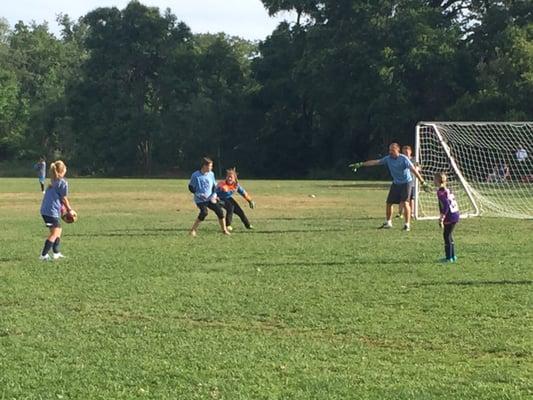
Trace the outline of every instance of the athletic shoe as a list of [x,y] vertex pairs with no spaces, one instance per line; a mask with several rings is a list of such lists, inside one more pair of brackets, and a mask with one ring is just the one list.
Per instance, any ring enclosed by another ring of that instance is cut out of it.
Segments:
[[386,222],[384,223],[379,227],[377,228],[380,229],[390,229],[392,228],[392,224],[390,224]]
[[454,258],[450,258],[450,259],[447,258],[443,258],[438,261],[441,263],[453,263],[455,262]]
[[39,260],[44,261],[50,261],[51,259],[49,255],[50,254],[48,254],[44,255],[45,256],[41,255],[39,256]]
[[457,256],[456,256],[452,257],[452,259],[453,261],[451,262],[457,262]]
[[64,254],[63,256],[62,253],[53,253],[53,259],[56,260],[63,258],[65,258]]
[[411,230],[410,227],[411,226],[404,225],[403,230],[403,231],[408,232]]
[[233,227],[231,226],[227,226],[226,229],[231,232],[232,230],[233,232]]
[[228,235],[228,236],[232,234],[227,230],[222,232],[224,235]]
[[197,235],[197,234],[196,230],[191,230],[189,234],[191,235],[189,236],[196,237]]
[[246,229],[251,230],[255,229],[254,228],[253,225],[248,225],[250,226],[246,226]]

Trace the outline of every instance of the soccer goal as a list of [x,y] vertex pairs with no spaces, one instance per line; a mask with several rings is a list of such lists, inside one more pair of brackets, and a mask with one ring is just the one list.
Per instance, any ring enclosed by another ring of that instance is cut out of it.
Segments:
[[[436,172],[445,172],[448,176],[449,186],[454,193],[463,217],[484,215],[520,218],[533,218],[533,122],[421,122],[416,127],[416,160],[425,180],[431,183]],[[423,193],[416,184],[415,216],[419,219],[433,219],[439,216],[438,204],[434,193]]]

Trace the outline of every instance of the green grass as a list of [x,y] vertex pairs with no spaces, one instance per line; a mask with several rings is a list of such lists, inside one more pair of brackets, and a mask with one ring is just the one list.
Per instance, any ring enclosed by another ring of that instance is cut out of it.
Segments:
[[533,395],[532,355],[533,221],[481,218],[462,221],[455,232],[459,263],[452,265],[438,265],[444,247],[436,221],[416,221],[411,232],[403,233],[399,222],[392,231],[379,231],[387,184],[319,181],[243,181],[259,208],[246,211],[256,229],[246,232],[237,219],[232,237],[220,235],[212,212],[194,239],[186,235],[197,213],[183,180],[70,180],[71,200],[81,219],[63,230],[63,251],[68,259],[46,264],[36,260],[47,232],[39,216],[40,196],[36,179],[0,179],[0,399],[523,399]]

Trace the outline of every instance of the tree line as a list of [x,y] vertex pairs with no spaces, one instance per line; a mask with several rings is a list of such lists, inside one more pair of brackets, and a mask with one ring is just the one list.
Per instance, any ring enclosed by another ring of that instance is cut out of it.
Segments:
[[270,15],[289,10],[296,15],[295,23],[282,22],[264,41],[253,42],[223,34],[195,34],[168,9],[163,11],[132,0],[123,10],[113,7],[97,8],[74,22],[66,14],[57,17],[62,31],[58,38],[50,32],[46,23],[17,23],[13,28],[0,19],[0,160],[28,160],[43,156],[63,159],[81,175],[184,175],[197,166],[199,157],[210,154],[222,168],[234,166],[256,177],[314,177],[343,175],[347,162],[383,153],[391,140],[412,144],[415,124],[420,120],[529,120],[533,119],[533,3],[528,0],[373,0],[262,0]]

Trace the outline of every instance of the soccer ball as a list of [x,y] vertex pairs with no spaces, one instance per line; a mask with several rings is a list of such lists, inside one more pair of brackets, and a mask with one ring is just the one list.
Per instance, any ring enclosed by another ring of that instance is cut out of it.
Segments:
[[72,208],[70,212],[67,212],[66,207],[63,205],[62,204],[61,211],[61,218],[64,222],[69,224],[72,223],[76,222],[78,218],[77,214],[73,209],[72,211]]

